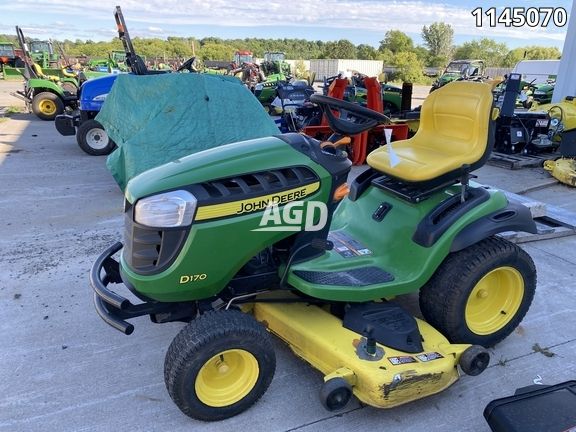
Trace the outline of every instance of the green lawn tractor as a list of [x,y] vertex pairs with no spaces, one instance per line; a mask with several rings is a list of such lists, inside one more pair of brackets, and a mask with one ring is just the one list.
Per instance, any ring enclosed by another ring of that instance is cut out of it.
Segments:
[[485,62],[482,60],[455,60],[450,62],[440,77],[432,85],[430,92],[432,92],[451,82],[459,80],[474,81],[482,81],[485,77]]
[[538,105],[548,104],[552,101],[552,97],[554,92],[555,84],[555,80],[549,80],[545,83],[537,84],[536,85],[532,84],[529,86],[529,90],[526,95],[522,102],[523,107],[530,109],[535,101]]
[[[97,313],[108,324],[128,335],[135,329],[130,319],[148,314],[154,323],[187,321],[169,347],[164,364],[165,383],[172,400],[187,416],[206,421],[221,420],[245,411],[263,395],[271,381],[277,364],[269,333],[286,342],[293,351],[325,376],[319,398],[328,411],[342,409],[354,395],[365,404],[386,409],[440,392],[458,380],[460,370],[469,375],[479,375],[490,363],[487,348],[505,339],[523,319],[535,294],[536,272],[529,254],[496,234],[506,231],[537,231],[527,207],[508,203],[503,192],[470,182],[471,172],[484,164],[492,148],[494,120],[498,114],[489,84],[458,82],[432,93],[423,104],[420,127],[415,137],[376,149],[367,159],[369,167],[347,186],[351,164],[344,149],[352,137],[390,119],[359,105],[317,94],[310,99],[322,107],[335,133],[324,143],[301,134],[291,133],[235,143],[199,152],[140,174],[128,183],[125,193],[125,242],[112,245],[94,262],[90,277]],[[410,315],[394,298],[403,294],[419,292],[423,320]],[[118,293],[122,284],[141,300],[136,305]],[[514,102],[518,86],[508,92]]]

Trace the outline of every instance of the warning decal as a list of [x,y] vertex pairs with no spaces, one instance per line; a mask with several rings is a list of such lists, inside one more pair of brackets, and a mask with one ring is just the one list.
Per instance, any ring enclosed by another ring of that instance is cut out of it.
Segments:
[[372,251],[356,240],[344,232],[338,231],[339,232],[330,232],[328,236],[328,240],[334,244],[334,250],[344,258],[350,258],[354,257],[372,255]]

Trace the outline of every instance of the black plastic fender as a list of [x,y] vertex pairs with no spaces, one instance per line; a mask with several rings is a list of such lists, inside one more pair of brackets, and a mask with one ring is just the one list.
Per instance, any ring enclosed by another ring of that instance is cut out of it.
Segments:
[[532,233],[537,233],[537,228],[529,209],[523,205],[514,203],[509,203],[506,207],[483,217],[467,226],[457,234],[452,243],[450,252],[455,252],[461,250],[486,238],[496,234],[508,231],[520,231]]

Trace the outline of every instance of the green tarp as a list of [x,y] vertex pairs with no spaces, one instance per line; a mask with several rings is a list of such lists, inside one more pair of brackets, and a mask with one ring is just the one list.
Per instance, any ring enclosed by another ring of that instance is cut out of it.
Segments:
[[107,159],[107,166],[122,190],[131,178],[149,169],[199,151],[234,142],[278,134],[279,130],[254,96],[236,78],[214,75],[186,73],[140,76],[124,74],[118,76],[100,112],[96,118],[103,126],[111,138],[117,143],[118,147]]

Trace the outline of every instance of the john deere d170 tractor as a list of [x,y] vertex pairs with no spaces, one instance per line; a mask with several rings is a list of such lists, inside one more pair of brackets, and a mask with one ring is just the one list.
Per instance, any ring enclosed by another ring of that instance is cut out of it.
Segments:
[[[206,421],[228,418],[246,410],[262,396],[272,380],[276,364],[270,333],[285,341],[296,354],[325,375],[320,400],[329,411],[343,408],[353,395],[370,406],[389,408],[439,392],[456,382],[460,372],[478,376],[490,363],[487,349],[508,336],[525,316],[535,293],[536,273],[532,259],[521,249],[496,234],[513,230],[536,231],[528,208],[508,203],[503,192],[470,182],[470,173],[484,164],[492,148],[494,121],[498,115],[489,84],[457,82],[430,94],[422,107],[420,127],[414,137],[378,148],[367,157],[368,168],[347,185],[351,164],[345,151],[351,137],[390,120],[382,114],[329,96],[313,95],[310,100],[322,106],[334,133],[326,142],[295,133],[243,141],[199,152],[140,174],[129,182],[125,191],[125,242],[112,245],[95,261],[91,274],[96,310],[104,321],[127,335],[135,329],[130,319],[148,314],[154,322],[183,321],[187,322],[169,346],[164,365],[165,386],[174,402],[187,416]],[[411,316],[394,298],[402,294],[420,292],[420,305],[425,321]],[[507,92],[513,108],[520,77],[512,77]],[[136,305],[117,292],[127,288],[141,300]]]

